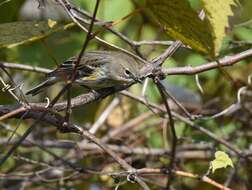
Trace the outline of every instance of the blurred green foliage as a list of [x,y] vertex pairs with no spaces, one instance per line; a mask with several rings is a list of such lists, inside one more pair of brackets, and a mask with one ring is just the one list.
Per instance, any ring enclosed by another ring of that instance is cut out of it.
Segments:
[[11,1],[1,0],[0,3],[0,22],[3,23],[7,22],[11,22],[18,19],[19,11],[22,5],[24,4],[25,0]]

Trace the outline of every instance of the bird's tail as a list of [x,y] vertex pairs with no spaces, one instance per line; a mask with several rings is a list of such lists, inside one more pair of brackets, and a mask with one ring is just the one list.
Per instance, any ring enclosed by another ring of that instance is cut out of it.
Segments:
[[51,77],[49,78],[45,81],[39,84],[33,88],[27,91],[26,94],[27,95],[31,94],[33,96],[38,94],[39,93],[40,93],[46,88],[54,84],[58,81],[56,77]]

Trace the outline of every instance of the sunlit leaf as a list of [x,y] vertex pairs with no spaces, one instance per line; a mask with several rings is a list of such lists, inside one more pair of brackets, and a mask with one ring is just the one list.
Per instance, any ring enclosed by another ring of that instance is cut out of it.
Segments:
[[190,3],[186,0],[178,0],[180,1],[174,0],[147,0],[147,6],[157,19],[169,35],[173,38],[181,41],[185,44],[189,45],[194,49],[201,52],[207,53],[211,52],[213,46],[213,42],[209,25],[208,20],[205,19],[203,20],[200,19],[197,12],[191,8]]
[[233,167],[233,163],[229,156],[224,152],[220,151],[217,151],[215,154],[215,159],[212,161],[211,162],[210,168],[212,172],[213,173],[214,173],[216,169],[225,168],[228,166],[229,166]]
[[55,20],[49,19],[48,20],[48,26],[51,28],[53,28],[57,23]]
[[235,0],[201,0],[203,7],[203,8],[210,23],[211,28],[214,41],[214,47],[211,53],[213,57],[214,56],[217,56],[221,47],[223,39],[225,36],[225,29],[230,26],[228,21],[229,17],[233,15],[232,9],[231,9],[234,4],[235,6]]

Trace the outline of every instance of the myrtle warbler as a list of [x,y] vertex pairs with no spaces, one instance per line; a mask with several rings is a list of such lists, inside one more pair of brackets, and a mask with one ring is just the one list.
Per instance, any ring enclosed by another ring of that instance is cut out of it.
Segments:
[[[98,89],[113,87],[125,85],[129,85],[135,82],[140,82],[140,64],[132,57],[126,54],[121,52],[109,51],[92,51],[84,53],[78,66],[76,72],[76,78],[75,83],[95,90]],[[43,91],[43,89],[49,87],[57,82],[71,80],[73,72],[76,62],[77,58],[73,57],[66,61],[57,68],[51,72],[47,76],[47,80],[41,83],[37,86],[25,93],[35,95]]]

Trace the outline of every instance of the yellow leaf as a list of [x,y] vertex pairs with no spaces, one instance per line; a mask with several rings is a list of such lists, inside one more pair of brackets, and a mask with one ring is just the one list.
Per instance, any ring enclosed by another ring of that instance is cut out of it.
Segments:
[[214,173],[216,169],[225,168],[228,166],[234,167],[233,166],[233,165],[232,161],[228,155],[224,152],[220,151],[217,151],[215,154],[215,159],[212,161],[211,162],[210,169],[211,167],[212,173]]
[[214,47],[211,53],[212,58],[213,57],[217,56],[220,50],[222,43],[223,39],[225,36],[225,30],[229,25],[228,20],[229,16],[233,15],[232,9],[231,9],[233,5],[236,5],[235,0],[201,0],[202,4],[208,20],[209,20],[214,42]]
[[209,26],[209,22],[207,19],[201,20],[198,15],[198,13],[191,8],[189,2],[186,0],[147,0],[147,6],[160,23],[167,33],[173,38],[181,41],[185,44],[198,51],[203,52],[208,54],[212,51],[213,47],[213,42],[211,34],[211,29]]
[[52,28],[57,24],[57,22],[51,19],[48,19],[48,25],[51,29]]

